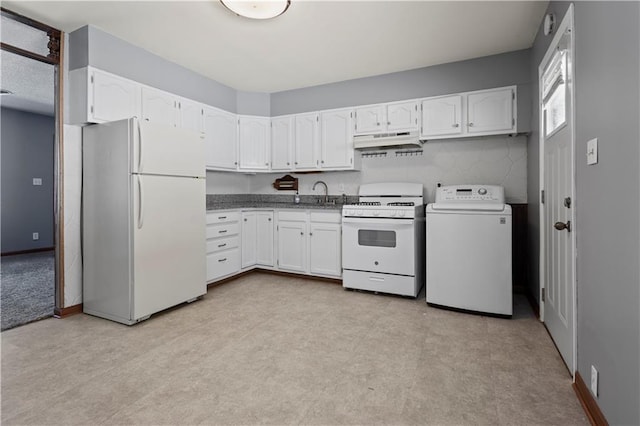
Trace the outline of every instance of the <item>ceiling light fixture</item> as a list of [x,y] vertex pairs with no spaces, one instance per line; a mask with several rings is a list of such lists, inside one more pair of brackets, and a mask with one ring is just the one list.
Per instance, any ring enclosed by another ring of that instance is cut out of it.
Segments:
[[219,0],[229,10],[237,15],[252,19],[256,19],[261,20],[274,18],[284,13],[288,8],[290,4],[290,0]]

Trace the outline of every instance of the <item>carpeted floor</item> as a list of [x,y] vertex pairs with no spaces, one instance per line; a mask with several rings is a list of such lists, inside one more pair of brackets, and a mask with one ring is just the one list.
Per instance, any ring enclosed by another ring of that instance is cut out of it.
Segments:
[[54,309],[54,251],[38,253],[6,256],[1,257],[0,273],[1,289],[0,297],[1,319],[1,331],[6,330],[44,318],[52,316]]

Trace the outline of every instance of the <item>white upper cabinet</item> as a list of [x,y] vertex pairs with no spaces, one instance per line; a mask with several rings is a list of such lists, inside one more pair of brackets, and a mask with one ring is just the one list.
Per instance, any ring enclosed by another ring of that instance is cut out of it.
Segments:
[[516,86],[506,87],[423,99],[421,102],[422,116],[421,130],[420,134],[422,139],[437,139],[505,134],[517,133],[516,119],[517,115]]
[[177,98],[169,93],[148,87],[142,87],[142,116],[143,120],[158,123],[163,123],[172,127],[176,127],[178,123],[178,117]]
[[463,130],[462,121],[462,95],[454,95],[450,96],[432,98],[422,101],[421,110],[422,108],[422,117],[421,136],[425,137],[429,137],[445,135],[457,135],[461,134]]
[[295,115],[294,169],[312,169],[319,167],[319,126],[318,128],[319,117],[317,113],[306,113]]
[[178,120],[177,126],[185,129],[192,130],[199,133],[203,133],[203,105],[183,98],[178,100]]
[[387,116],[386,127],[387,131],[410,131],[418,129],[418,101],[409,101],[407,102],[398,102],[387,104],[386,109]]
[[74,124],[99,123],[124,119],[134,117],[140,117],[141,87],[138,83],[98,70],[88,67],[71,71],[69,77],[71,102],[70,103],[70,122]]
[[293,167],[293,160],[294,142],[295,132],[294,134],[295,121],[294,116],[285,116],[271,119],[271,170],[291,170]]
[[270,118],[266,117],[248,116],[239,116],[239,133],[240,163],[239,168],[242,170],[269,170],[270,166]]
[[215,108],[209,107],[203,107],[203,129],[205,136],[205,161],[207,169],[236,170],[238,165],[237,157],[238,141],[238,134],[237,115]]
[[376,105],[374,106],[357,108],[355,111],[355,134],[366,134],[382,132],[386,127],[386,109],[385,105]]
[[479,134],[494,134],[514,131],[515,127],[515,118],[514,114],[515,104],[515,88],[505,88],[468,93],[467,101],[467,128],[468,133]]
[[404,101],[356,108],[355,113],[355,134],[371,134],[388,132],[411,131],[418,129],[418,101]]
[[353,109],[343,109],[324,111],[320,113],[320,121],[321,129],[320,133],[321,143],[321,155],[320,166],[324,169],[345,169],[353,167],[354,161],[353,134],[353,126],[352,121]]

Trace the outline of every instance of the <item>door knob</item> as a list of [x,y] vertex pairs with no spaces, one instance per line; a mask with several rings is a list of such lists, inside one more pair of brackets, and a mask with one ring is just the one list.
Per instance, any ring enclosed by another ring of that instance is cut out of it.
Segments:
[[557,222],[554,224],[554,228],[559,231],[566,230],[569,232],[571,232],[571,221],[567,221],[566,223],[561,222]]

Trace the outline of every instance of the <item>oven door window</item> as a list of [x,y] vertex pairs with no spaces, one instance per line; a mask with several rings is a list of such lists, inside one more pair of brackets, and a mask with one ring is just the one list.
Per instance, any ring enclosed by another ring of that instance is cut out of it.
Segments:
[[396,247],[396,231],[379,230],[375,230],[359,229],[358,232],[358,243],[360,246],[383,247],[393,248]]

